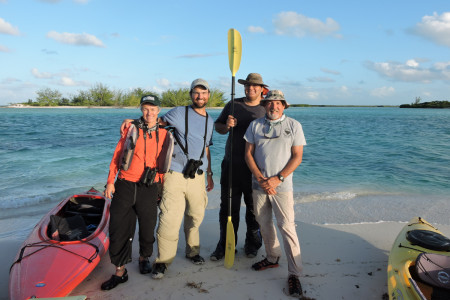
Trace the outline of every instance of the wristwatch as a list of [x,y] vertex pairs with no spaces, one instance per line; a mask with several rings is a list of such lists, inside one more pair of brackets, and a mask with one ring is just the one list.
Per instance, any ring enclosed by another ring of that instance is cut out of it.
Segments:
[[284,181],[285,178],[279,173],[277,176],[281,182],[285,182]]
[[213,176],[213,172],[212,171],[211,172],[207,172],[206,171],[207,175],[209,175]]

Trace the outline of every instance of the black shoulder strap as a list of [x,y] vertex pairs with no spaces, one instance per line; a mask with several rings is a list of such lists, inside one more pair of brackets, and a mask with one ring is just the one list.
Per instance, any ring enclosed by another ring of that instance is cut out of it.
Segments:
[[[188,142],[187,138],[188,134],[188,112],[189,106],[186,106],[185,109],[185,137],[184,135],[185,141],[185,147],[180,142],[179,138],[176,133],[172,136],[174,136],[176,141],[179,145],[182,150],[189,159],[188,152]],[[204,151],[205,151],[207,132],[208,122],[208,118],[209,116],[207,112],[206,115],[205,128],[204,139],[204,143],[202,152],[200,156],[200,160],[204,155]]]

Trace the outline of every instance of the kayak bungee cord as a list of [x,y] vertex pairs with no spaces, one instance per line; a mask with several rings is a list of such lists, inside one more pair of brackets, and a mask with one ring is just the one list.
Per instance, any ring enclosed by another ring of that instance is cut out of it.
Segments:
[[[63,248],[64,246],[65,245],[60,243],[56,244],[51,243],[47,244],[39,244],[43,242],[49,242],[53,240],[44,240],[44,241],[26,245],[21,249],[20,254],[17,260],[11,265],[10,269],[10,273],[12,268],[16,263],[20,263],[23,259],[24,258],[28,257],[40,251],[49,247],[53,247],[58,248],[67,252],[75,255],[85,259],[90,263],[92,263],[94,259],[98,256],[99,250],[99,248],[95,245],[91,243],[86,241],[81,243],[87,244],[91,246],[95,249],[95,253],[90,257],[88,258],[81,255],[70,250]],[[30,248],[28,247],[42,247],[37,250],[26,255],[25,256],[23,255],[26,248]]]

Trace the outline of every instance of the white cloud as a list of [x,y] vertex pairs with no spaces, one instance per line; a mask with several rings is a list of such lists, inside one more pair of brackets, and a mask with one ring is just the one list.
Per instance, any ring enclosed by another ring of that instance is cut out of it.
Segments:
[[416,60],[409,60],[405,63],[391,62],[366,62],[365,64],[367,68],[376,72],[380,75],[394,80],[408,82],[419,82],[428,83],[434,80],[439,80],[450,81],[450,62],[440,62],[436,63],[430,67],[421,67],[419,62]]
[[171,87],[171,84],[169,80],[165,78],[161,78],[156,80],[158,85],[163,89],[167,89]]
[[339,75],[342,74],[338,71],[332,70],[325,68],[321,68],[321,70],[322,72],[331,74],[335,75]]
[[8,48],[8,47],[1,45],[0,46],[0,52],[6,52],[4,53],[12,52],[11,49]]
[[54,75],[50,73],[46,72],[41,72],[36,68],[32,68],[31,72],[34,77],[40,79],[49,79],[54,77]]
[[318,99],[320,95],[319,92],[315,91],[308,91],[310,92],[306,92],[306,97],[309,99],[314,100]]
[[16,78],[10,77],[6,78],[4,78],[0,83],[3,84],[7,85],[16,83],[20,82],[20,80]]
[[374,90],[371,90],[370,94],[375,97],[382,98],[388,97],[394,94],[395,93],[395,89],[393,87],[389,87],[383,86],[383,87],[372,89]]
[[105,47],[105,46],[102,41],[93,35],[85,33],[80,34],[63,32],[65,33],[59,33],[55,31],[51,31],[47,33],[47,37],[55,40],[61,43],[82,46],[88,46]]
[[325,22],[322,22],[320,19],[310,18],[292,11],[290,12],[282,12],[276,15],[275,19],[273,21],[275,28],[275,33],[279,35],[287,35],[296,37],[301,38],[305,36],[323,37],[333,35],[336,37],[340,37],[336,33],[340,28],[339,24],[331,18],[327,18]]
[[445,12],[440,15],[439,16],[435,11],[432,16],[426,16],[422,17],[422,21],[416,24],[414,28],[410,31],[415,34],[423,37],[437,44],[446,46],[450,48],[450,12]]
[[18,28],[5,21],[3,18],[0,18],[0,33],[11,35],[16,35],[16,36],[20,35],[20,32]]
[[419,64],[416,60],[412,59],[407,61],[406,62],[406,66],[414,68],[416,68],[420,65]]
[[74,80],[69,77],[65,76],[62,76],[59,82],[60,85],[67,86],[75,86],[80,85],[74,81]]
[[312,82],[323,82],[321,83],[328,82],[335,82],[335,80],[331,78],[327,77],[311,77],[307,79],[309,80],[307,81]]
[[250,26],[247,28],[249,32],[254,33],[265,33],[265,32],[264,28],[257,26]]

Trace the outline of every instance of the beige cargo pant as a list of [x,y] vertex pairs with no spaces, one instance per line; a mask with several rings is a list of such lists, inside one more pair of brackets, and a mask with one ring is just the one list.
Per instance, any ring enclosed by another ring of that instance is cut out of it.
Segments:
[[206,192],[205,179],[204,174],[200,175],[196,174],[194,179],[186,179],[182,173],[170,171],[164,175],[164,184],[162,198],[160,205],[159,223],[157,233],[158,254],[155,263],[164,263],[170,266],[176,255],[180,228],[184,216],[184,230],[186,242],[185,253],[187,257],[192,257],[200,253],[200,243],[199,228],[203,220],[208,200]]
[[266,252],[266,258],[274,264],[281,255],[281,249],[279,241],[277,237],[277,232],[273,222],[272,210],[275,216],[279,230],[283,240],[285,253],[287,257],[288,267],[288,274],[291,275],[301,276],[302,270],[302,263],[300,246],[296,230],[293,194],[292,192],[279,192],[275,195],[269,195],[262,191],[254,189],[253,192],[254,210],[256,219],[260,226],[260,229]]

